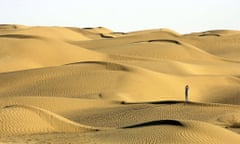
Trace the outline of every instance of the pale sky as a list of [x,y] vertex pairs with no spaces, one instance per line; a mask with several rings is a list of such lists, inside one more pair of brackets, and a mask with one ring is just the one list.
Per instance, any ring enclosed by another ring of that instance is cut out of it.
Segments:
[[168,28],[176,31],[180,33],[186,33],[216,29],[229,29],[240,30],[240,0],[0,0],[0,24],[19,24],[33,26],[64,26],[87,27],[92,27],[101,26],[109,28],[115,31],[121,31],[126,32],[145,29]]

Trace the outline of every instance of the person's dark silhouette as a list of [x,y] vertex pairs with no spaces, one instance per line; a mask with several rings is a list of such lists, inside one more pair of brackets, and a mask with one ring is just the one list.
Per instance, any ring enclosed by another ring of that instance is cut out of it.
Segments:
[[185,102],[188,102],[189,98],[189,86],[187,84],[185,87]]

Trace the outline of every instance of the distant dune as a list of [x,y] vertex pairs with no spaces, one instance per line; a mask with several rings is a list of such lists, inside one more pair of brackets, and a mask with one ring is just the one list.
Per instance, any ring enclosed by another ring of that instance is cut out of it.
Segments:
[[[145,30],[126,33],[113,31],[104,27],[90,28],[60,27],[28,27],[30,26],[4,24],[0,26],[0,143],[28,143],[32,144],[49,143],[68,143],[75,144],[98,143],[102,144],[111,143],[134,143],[203,144],[240,144],[240,31],[228,30],[215,30],[182,35],[170,29],[161,29]],[[189,85],[189,102],[185,102],[185,85]]]

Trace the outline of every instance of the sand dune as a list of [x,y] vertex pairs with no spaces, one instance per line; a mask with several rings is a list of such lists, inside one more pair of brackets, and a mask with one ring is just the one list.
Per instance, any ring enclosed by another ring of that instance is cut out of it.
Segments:
[[40,108],[34,106],[22,105],[8,105],[1,109],[1,124],[2,122],[0,133],[1,136],[8,135],[6,136],[17,135],[32,134],[39,133],[60,132],[74,132],[91,131],[95,131],[98,129],[91,127],[82,125],[78,123],[73,122],[69,120],[55,114]]
[[[127,33],[115,32],[104,27],[90,28],[60,27],[32,27],[20,25],[0,25],[0,143],[114,143],[177,143],[236,144],[240,143],[240,98],[240,48],[239,31],[221,30],[215,30],[181,35],[173,30],[161,29],[145,30]],[[184,103],[184,93],[186,84],[190,86],[190,102]]]
[[74,40],[90,40],[90,38],[84,36],[83,34],[75,32],[66,28],[54,27],[50,28],[44,27],[28,27],[24,28],[20,28],[13,31],[12,29],[3,29],[6,31],[0,31],[0,45],[1,49],[0,58],[0,63],[1,65],[0,72],[4,72],[35,68],[50,66],[56,66],[68,63],[90,59],[88,60],[100,58],[104,59],[105,56],[96,52],[87,50],[88,49],[81,48],[68,44],[67,41]]
[[66,117],[74,121],[84,123],[82,124],[88,125],[94,123],[94,127],[100,127],[107,126],[113,128],[122,128],[139,124],[152,121],[165,120],[193,120],[197,121],[210,123],[224,128],[228,128],[235,127],[237,131],[237,127],[239,122],[239,106],[220,104],[195,103],[190,103],[186,104],[181,101],[159,101],[161,102],[141,103],[128,103],[113,107],[109,108],[93,108],[90,110],[80,110],[76,111],[70,115],[66,115]]
[[[113,132],[109,131],[108,133],[98,134],[96,134],[97,140],[103,143],[116,143],[116,139],[119,143],[127,143],[125,142],[134,143],[186,143],[186,141],[194,143],[225,143],[236,143],[240,140],[238,135],[219,127],[200,122],[190,121],[175,121],[177,122],[181,124],[182,125],[175,125],[164,123],[166,124],[161,124],[160,120],[158,125],[151,126],[151,123],[147,123],[150,125],[148,126],[142,126],[135,128],[130,128]],[[141,136],[141,139],[139,139],[139,136]]]
[[[224,128],[227,127],[231,127],[229,119],[231,112],[235,112],[234,116],[238,117],[236,111],[240,107],[238,106],[214,104],[194,103],[185,104],[177,101],[171,101],[167,102],[142,104],[134,104],[120,105],[114,108],[101,109],[97,108],[96,109],[80,111],[72,113],[72,118],[74,117],[78,117],[78,122],[88,123],[94,125],[93,127],[105,126],[105,128],[100,128],[98,132],[92,131],[91,129],[83,132],[84,126],[81,126],[81,133],[69,133],[69,135],[61,133],[57,134],[37,135],[18,136],[10,137],[8,140],[4,139],[4,141],[14,140],[16,141],[23,140],[21,141],[43,142],[49,142],[58,143],[62,142],[79,143],[147,143],[208,143],[210,144],[215,143],[229,143],[237,144],[239,141],[239,135]],[[58,124],[53,116],[51,119],[54,119],[54,124]],[[63,131],[68,131],[65,127]],[[240,112],[238,111],[238,116]],[[43,114],[41,114],[42,118]]]
[[[184,87],[186,83],[190,84],[193,88],[191,90],[192,96],[190,100],[204,102],[214,102],[235,104],[239,104],[240,102],[238,98],[239,88],[239,78],[235,77],[218,75],[213,76],[211,75],[192,75],[188,76],[184,75],[174,75],[152,71],[137,67],[122,64],[103,62],[82,62],[80,63],[66,65],[59,67],[44,68],[40,69],[19,72],[3,73],[0,76],[3,81],[0,82],[1,89],[0,90],[0,97],[21,96],[43,96],[85,98],[92,98],[123,101],[130,102],[148,101],[169,100],[182,100]],[[172,83],[175,83],[173,87]]]
[[239,54],[240,52],[238,48],[239,42],[240,32],[238,31],[216,30],[218,31],[211,31],[207,32],[197,33],[186,35],[182,37],[184,40],[185,41],[202,49],[212,54],[223,57],[225,58],[239,61]]

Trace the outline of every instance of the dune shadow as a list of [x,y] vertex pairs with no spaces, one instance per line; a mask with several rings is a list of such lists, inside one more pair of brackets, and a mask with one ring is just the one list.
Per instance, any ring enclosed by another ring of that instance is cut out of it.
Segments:
[[100,36],[103,38],[115,38],[112,36],[104,35],[103,33],[100,33]]
[[82,62],[78,62],[66,64],[64,65],[69,65],[84,64],[93,64],[105,66],[106,69],[116,71],[129,71],[129,70],[126,66],[112,62],[96,61],[80,61]]
[[14,105],[7,105],[5,106],[1,109],[5,109],[17,107]]
[[184,101],[172,101],[168,100],[170,101],[160,101],[150,102],[147,103],[151,104],[175,104],[184,103]]
[[222,35],[218,34],[210,33],[208,34],[202,34],[198,36],[200,37],[209,36],[213,36],[220,37]]
[[4,24],[0,24],[0,29],[17,29],[17,25]]
[[122,32],[113,32],[110,34],[117,34],[126,35],[128,33]]
[[101,29],[105,27],[99,26],[97,27],[85,27],[81,29],[97,29],[95,28]]
[[143,102],[129,102],[123,101],[117,102],[123,105],[128,105],[143,104],[163,105],[169,105],[180,104],[184,104],[186,106],[194,105],[195,106],[217,106],[215,107],[219,106],[223,106],[225,104],[217,103],[213,103],[203,102],[187,101],[187,102],[179,100],[180,101],[174,100],[168,100],[164,101],[151,101],[147,102],[149,101]]
[[7,34],[3,35],[0,35],[0,38],[9,38],[22,39],[33,39],[40,38],[40,37],[29,35],[15,34]]
[[[175,104],[184,103],[184,101],[169,100],[165,101],[158,101],[144,102],[132,102],[134,103],[122,101],[121,104],[127,104],[125,105],[130,104]],[[190,102],[189,102],[187,103],[192,103]]]
[[177,40],[167,39],[152,39],[154,40],[142,41],[134,42],[136,43],[149,42],[149,43],[158,42],[163,42],[175,44],[179,45],[183,44],[181,42]]
[[90,30],[95,29],[92,27],[86,27],[81,29]]
[[154,40],[150,40],[147,42],[166,42],[180,45],[182,44],[180,42],[176,40],[166,39],[158,39]]
[[180,121],[174,120],[159,120],[155,121],[152,121],[138,124],[129,126],[123,127],[124,129],[131,128],[145,127],[150,126],[157,126],[166,125],[179,126],[183,127],[184,126]]

